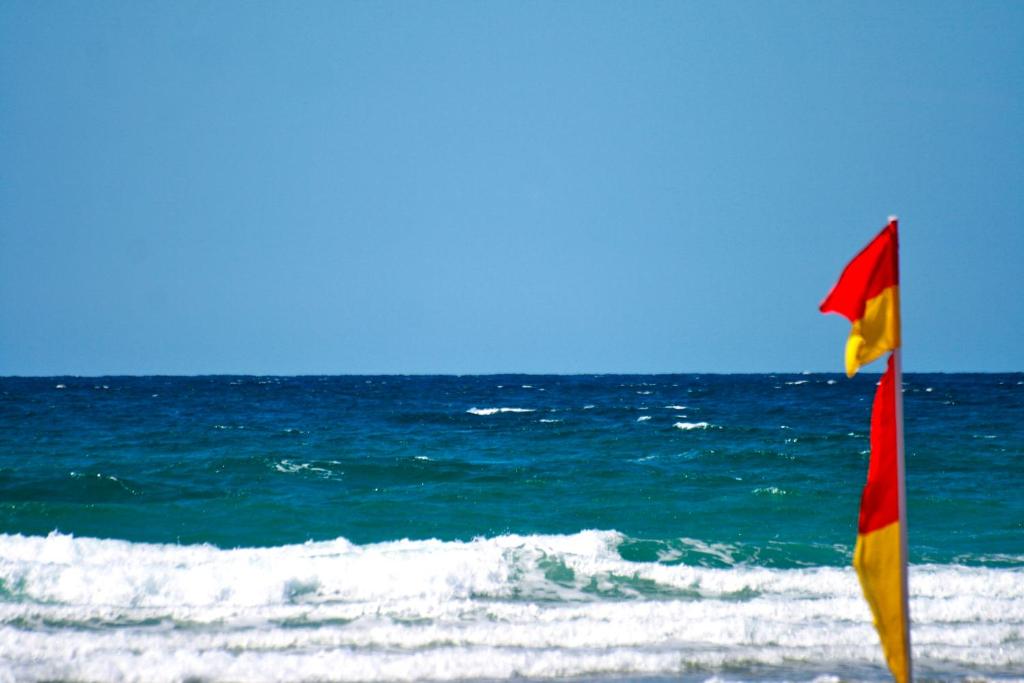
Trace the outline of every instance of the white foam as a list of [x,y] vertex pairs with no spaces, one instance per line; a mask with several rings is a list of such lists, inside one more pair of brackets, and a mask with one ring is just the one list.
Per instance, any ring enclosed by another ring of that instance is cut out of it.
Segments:
[[682,405],[668,405],[664,406],[665,409],[674,410],[686,410],[687,408],[686,406]]
[[[176,546],[81,538],[55,533],[46,537],[0,536],[0,680],[182,681],[437,680],[657,675],[666,677],[727,669],[742,679],[744,671],[806,666],[809,674],[788,676],[806,681],[834,663],[834,673],[881,666],[877,642],[853,569],[828,567],[777,569],[738,565],[714,568],[624,560],[616,550],[624,538],[615,531],[585,531],[567,536],[505,536],[461,542],[408,540],[358,546],[344,539],[271,548],[219,549],[208,545]],[[1024,569],[915,564],[910,573],[915,651],[921,671],[968,665],[976,673],[1021,671],[1024,665]],[[684,537],[679,545],[733,565],[736,547]],[[665,552],[664,561],[677,560],[682,550]]]
[[786,385],[790,385],[795,386],[801,385],[809,383],[809,380],[799,380],[797,381],[789,381],[785,382]]
[[707,422],[702,421],[700,422],[676,422],[673,426],[678,429],[685,430],[706,429],[712,426]]
[[788,492],[784,490],[774,486],[770,486],[768,487],[762,487],[753,489],[752,493],[758,494],[775,496],[779,496],[788,495]]
[[639,422],[647,421],[651,419],[651,416],[639,416],[636,421]]
[[483,408],[478,408],[474,407],[467,410],[466,412],[470,414],[482,416],[487,416],[502,413],[526,413],[535,412],[535,409],[529,409],[513,407]]
[[297,473],[305,471],[316,473],[324,478],[328,478],[334,473],[329,469],[317,466],[311,463],[301,463],[288,459],[283,459],[274,465],[275,470],[282,473]]

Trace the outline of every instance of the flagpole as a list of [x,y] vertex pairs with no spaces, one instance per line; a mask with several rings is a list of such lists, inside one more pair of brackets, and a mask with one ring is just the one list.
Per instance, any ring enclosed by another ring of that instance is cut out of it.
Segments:
[[907,681],[913,681],[912,668],[908,579],[908,553],[905,472],[902,385],[902,367],[901,348],[893,350],[894,360],[894,375],[895,413],[897,448],[897,470],[900,542],[900,574],[905,625],[904,635],[907,660]]
[[[907,661],[907,682],[913,682],[912,667],[908,578],[908,566],[909,562],[907,534],[907,509],[906,498],[904,437],[902,363],[902,339],[899,347],[893,350],[894,370],[894,404],[897,450],[897,472],[898,506],[900,538],[900,573],[905,631],[904,635]],[[890,223],[897,223],[897,216],[889,216]]]

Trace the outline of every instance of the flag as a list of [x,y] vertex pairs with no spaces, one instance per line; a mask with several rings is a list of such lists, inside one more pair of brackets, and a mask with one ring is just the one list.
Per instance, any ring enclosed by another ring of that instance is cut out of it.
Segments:
[[851,320],[852,328],[846,345],[845,362],[847,375],[851,377],[864,365],[891,351],[885,371],[876,390],[871,416],[870,457],[867,483],[863,490],[853,562],[866,600],[869,604],[887,663],[897,683],[910,683],[911,666],[906,564],[906,526],[903,466],[901,370],[899,361],[900,325],[897,221],[893,218],[883,230],[847,265],[836,284],[820,306],[822,313],[836,312]]
[[887,226],[848,264],[836,284],[820,306],[821,313],[837,312],[851,321],[852,327],[846,346],[845,357],[846,374],[851,378],[860,367],[880,357],[888,351],[900,347],[899,282],[897,220],[891,219]]
[[871,450],[867,481],[863,491],[858,526],[858,533],[853,562],[866,600],[869,604],[888,665],[898,683],[907,683],[909,679],[909,645],[908,616],[906,612],[905,573],[899,504],[898,443],[896,412],[896,387],[892,355],[887,362],[887,369],[877,387],[872,411],[870,440]]

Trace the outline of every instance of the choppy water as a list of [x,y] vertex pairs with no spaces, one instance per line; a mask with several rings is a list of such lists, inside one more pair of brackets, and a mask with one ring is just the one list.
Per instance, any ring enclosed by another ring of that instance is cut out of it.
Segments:
[[[0,378],[0,680],[354,680],[550,678],[555,677],[762,680],[885,680],[880,653],[850,562],[861,487],[866,474],[869,414],[875,376],[792,375],[618,376],[59,378]],[[918,674],[931,679],[1024,679],[1024,375],[908,375],[905,384],[913,635]]]

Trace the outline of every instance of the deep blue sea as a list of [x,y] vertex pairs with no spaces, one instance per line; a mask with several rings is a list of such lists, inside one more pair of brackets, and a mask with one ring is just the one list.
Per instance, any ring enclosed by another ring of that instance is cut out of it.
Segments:
[[[878,375],[761,375],[433,376],[0,378],[0,681],[320,681],[540,679],[882,681],[888,677],[851,563],[861,487],[867,474],[869,409]],[[916,675],[922,680],[1024,680],[1024,374],[911,374],[904,377],[912,622]]]

